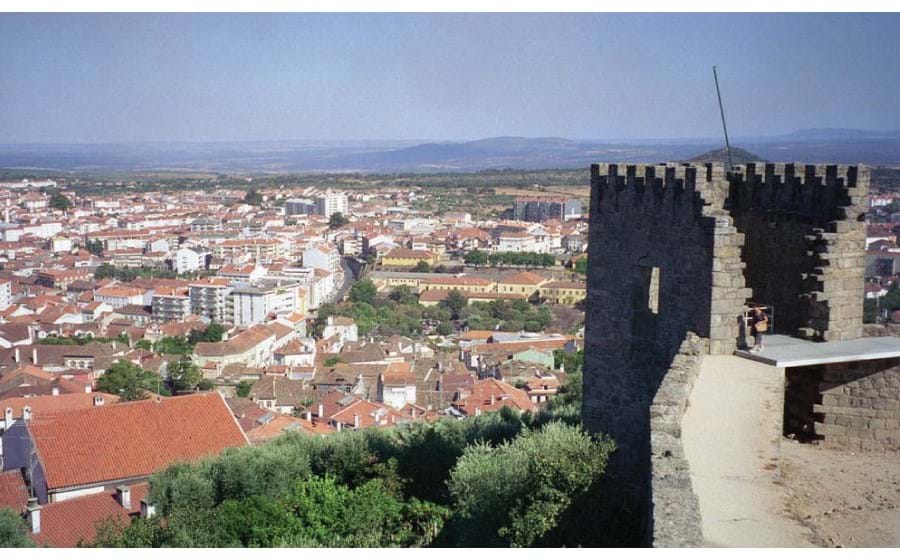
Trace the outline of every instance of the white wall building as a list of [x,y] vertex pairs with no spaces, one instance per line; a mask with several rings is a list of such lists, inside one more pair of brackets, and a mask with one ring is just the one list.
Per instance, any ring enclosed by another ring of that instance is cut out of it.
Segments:
[[330,218],[332,214],[339,212],[346,215],[348,211],[348,199],[345,193],[328,191],[315,197],[315,209],[317,214]]
[[232,292],[233,304],[233,324],[238,326],[245,327],[266,322],[269,314],[289,314],[301,308],[300,300],[302,291],[299,283],[285,283],[277,282],[262,282],[251,284],[242,283],[236,284]]

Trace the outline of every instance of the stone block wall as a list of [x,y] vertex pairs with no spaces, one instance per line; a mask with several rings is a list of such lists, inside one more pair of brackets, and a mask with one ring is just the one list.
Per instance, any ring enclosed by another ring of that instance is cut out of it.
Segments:
[[681,437],[681,422],[693,388],[698,376],[703,357],[708,352],[708,341],[693,333],[689,333],[663,379],[650,407],[651,473],[648,542],[656,547],[699,547],[703,544],[702,528],[698,497],[693,491],[690,474],[690,467],[685,457]]
[[722,207],[707,200],[724,199],[725,190],[712,187],[723,182],[723,174],[711,175],[694,165],[593,165],[588,283],[583,419],[587,429],[606,433],[616,441],[618,449],[611,461],[610,472],[627,503],[622,506],[642,524],[646,523],[650,476],[650,405],[689,331],[708,339],[712,352],[732,352],[739,334],[738,321],[750,292],[744,285],[740,252],[743,239]]
[[865,203],[869,182],[869,168],[855,166],[751,163],[736,167],[728,176],[728,196],[724,204],[739,231],[746,236],[741,258],[747,265],[745,276],[757,302],[773,305],[776,331],[817,340],[847,340],[862,336],[863,307],[862,303],[865,257]]
[[818,387],[819,403],[813,405],[814,431],[828,446],[865,450],[900,450],[900,358],[822,365],[822,376]]

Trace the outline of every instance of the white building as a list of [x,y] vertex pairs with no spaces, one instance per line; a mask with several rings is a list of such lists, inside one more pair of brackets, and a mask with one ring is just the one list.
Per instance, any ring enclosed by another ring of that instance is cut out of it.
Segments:
[[306,249],[303,254],[303,263],[304,267],[324,269],[333,273],[337,273],[341,268],[341,257],[335,247],[323,244],[319,244]]
[[285,202],[285,213],[287,216],[302,215],[308,215],[316,212],[316,203],[311,199],[290,199]]
[[346,215],[348,211],[348,199],[346,194],[329,190],[315,197],[315,208],[316,214],[322,215],[329,219],[335,213],[339,212]]
[[218,323],[226,323],[231,321],[233,316],[231,292],[233,288],[230,280],[222,278],[207,278],[200,281],[190,284],[190,300],[192,313],[206,317]]
[[2,280],[4,281],[0,281],[0,309],[5,309],[12,305],[12,286],[11,282],[7,280]]
[[323,331],[323,338],[330,338],[336,335],[340,335],[342,342],[354,342],[358,341],[358,328],[352,318],[340,316],[328,316],[327,323]]
[[140,288],[126,286],[114,285],[101,288],[94,292],[94,301],[108,304],[114,310],[129,305],[137,305],[141,306],[149,304],[152,294]]
[[172,266],[175,272],[182,274],[196,271],[204,268],[206,256],[190,248],[181,248],[172,253]]
[[155,291],[151,299],[152,315],[154,320],[163,322],[176,321],[184,321],[187,316],[191,314],[191,303],[190,298],[185,290],[171,289],[163,291]]
[[233,325],[244,327],[264,323],[270,314],[289,314],[302,308],[300,301],[302,291],[299,283],[284,283],[276,281],[274,282],[260,282],[251,284],[245,283],[236,284],[232,292],[233,304]]

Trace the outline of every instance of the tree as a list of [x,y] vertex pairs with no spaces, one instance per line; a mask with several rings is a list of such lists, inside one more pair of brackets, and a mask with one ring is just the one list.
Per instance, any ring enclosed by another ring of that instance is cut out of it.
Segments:
[[12,509],[4,508],[0,508],[0,548],[20,548],[33,547],[34,543],[29,537],[28,530],[23,518]]
[[442,322],[438,324],[436,330],[437,334],[443,336],[447,336],[453,333],[453,328],[451,324],[447,322]]
[[448,483],[455,507],[454,523],[463,546],[537,546],[556,526],[569,507],[598,481],[605,470],[609,455],[615,446],[609,439],[593,439],[580,428],[553,421],[538,430],[526,432],[510,442],[495,447],[482,443],[468,447],[454,468]]
[[328,225],[330,229],[338,229],[348,224],[350,220],[344,216],[341,212],[334,212],[329,218]]
[[341,360],[340,356],[332,356],[328,358],[323,362],[324,367],[329,368],[336,366],[337,364],[341,362]]
[[[99,257],[103,256],[104,249],[102,241],[98,239],[85,241],[85,248],[92,254]],[[95,273],[95,277],[102,278],[97,276],[95,271]],[[99,265],[102,267],[103,265]]]
[[458,319],[462,309],[466,307],[467,301],[464,295],[458,290],[454,289],[449,292],[446,298],[441,304],[450,311],[453,319]]
[[159,340],[154,346],[156,352],[162,354],[166,354],[183,355],[193,353],[194,345],[189,340],[181,336],[176,337],[165,337]]
[[156,391],[160,380],[158,376],[144,370],[140,366],[125,360],[119,360],[110,366],[97,381],[97,387],[99,391],[119,396],[124,401],[140,400],[146,398],[146,391]]
[[211,322],[203,331],[192,329],[187,340],[189,344],[194,345],[200,342],[221,342],[226,331],[223,326],[215,322]]
[[51,197],[49,202],[49,206],[54,209],[62,211],[66,211],[74,206],[69,198],[59,192],[55,192]]
[[203,378],[199,369],[194,365],[189,357],[185,355],[175,362],[170,362],[167,369],[168,375],[173,387],[176,392],[189,391],[193,391]]
[[413,293],[411,288],[407,285],[399,285],[392,290],[388,296],[389,299],[399,304],[409,305],[417,303],[417,296]]
[[349,298],[352,303],[365,303],[372,304],[376,298],[377,290],[374,284],[371,280],[366,279],[353,284],[349,292]]
[[263,197],[261,193],[254,188],[250,188],[246,193],[243,201],[247,204],[255,206],[260,206],[263,202]]
[[484,252],[477,249],[473,249],[475,250],[470,251],[465,255],[464,259],[464,263],[476,266],[484,265],[488,263],[488,254]]
[[425,261],[418,261],[416,265],[411,269],[412,272],[427,273],[432,271],[431,265]]
[[236,390],[236,396],[240,398],[248,398],[252,389],[252,383],[247,380],[243,380],[238,383]]

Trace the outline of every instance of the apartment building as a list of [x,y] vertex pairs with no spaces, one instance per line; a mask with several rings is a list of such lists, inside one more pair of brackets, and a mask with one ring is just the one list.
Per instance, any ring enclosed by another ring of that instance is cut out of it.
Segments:
[[341,213],[346,215],[348,211],[348,198],[345,193],[335,192],[329,190],[315,197],[315,213],[329,218],[335,213]]
[[232,320],[233,314],[231,293],[233,289],[231,280],[224,278],[207,278],[190,284],[189,288],[191,312],[219,323],[227,323]]
[[270,314],[289,314],[301,308],[300,298],[306,296],[299,282],[289,283],[277,281],[262,281],[251,283],[237,283],[231,293],[233,300],[233,324],[242,327],[251,326],[265,322]]
[[177,321],[184,321],[191,313],[191,301],[189,293],[189,289],[169,288],[168,289],[156,290],[153,295],[151,301],[152,316],[154,320],[162,322]]

